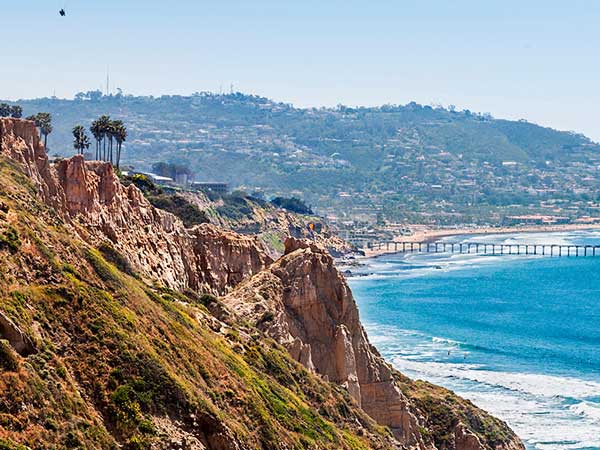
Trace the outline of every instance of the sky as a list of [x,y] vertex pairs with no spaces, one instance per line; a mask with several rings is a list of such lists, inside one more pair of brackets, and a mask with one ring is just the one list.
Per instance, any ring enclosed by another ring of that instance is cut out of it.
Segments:
[[[297,0],[257,0],[253,1],[219,0],[0,0],[0,58],[0,98],[11,100],[54,95],[70,99],[75,93],[103,87],[108,67],[113,91],[119,86],[125,93],[146,95],[189,94],[199,91],[237,91],[260,95],[299,106],[369,105],[417,103],[449,105],[511,119],[523,119],[562,130],[575,130],[600,142],[600,26],[600,1],[594,0],[413,0]],[[58,10],[64,7],[68,16],[60,18]]]

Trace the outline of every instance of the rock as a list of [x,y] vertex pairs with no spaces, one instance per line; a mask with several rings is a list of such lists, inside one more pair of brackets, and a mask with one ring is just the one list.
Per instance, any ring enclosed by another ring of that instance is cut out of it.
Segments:
[[6,340],[16,352],[25,357],[30,355],[36,352],[35,343],[0,310],[0,339]]

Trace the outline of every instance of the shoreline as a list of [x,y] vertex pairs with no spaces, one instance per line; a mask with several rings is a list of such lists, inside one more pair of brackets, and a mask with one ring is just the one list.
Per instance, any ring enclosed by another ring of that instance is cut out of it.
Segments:
[[[443,238],[454,236],[466,236],[505,235],[527,233],[550,233],[574,231],[585,231],[600,230],[600,224],[566,224],[562,225],[539,225],[508,227],[455,228],[449,228],[431,229],[423,228],[419,229],[409,236],[398,236],[394,238],[393,242],[418,242],[431,243]],[[368,249],[364,248],[360,250],[364,252],[366,258],[372,258],[387,254],[399,253],[393,249]]]

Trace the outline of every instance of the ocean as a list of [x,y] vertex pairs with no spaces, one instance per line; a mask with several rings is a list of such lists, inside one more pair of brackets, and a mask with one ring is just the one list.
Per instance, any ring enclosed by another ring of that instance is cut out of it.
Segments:
[[[369,275],[349,279],[364,324],[371,341],[388,361],[408,376],[433,382],[450,389],[507,422],[524,441],[528,449],[553,450],[600,450],[600,257],[498,256],[443,254],[397,254],[366,260],[366,265],[356,271]],[[448,238],[448,242],[581,244],[600,245],[600,232],[571,232],[565,233],[500,235],[480,237]]]

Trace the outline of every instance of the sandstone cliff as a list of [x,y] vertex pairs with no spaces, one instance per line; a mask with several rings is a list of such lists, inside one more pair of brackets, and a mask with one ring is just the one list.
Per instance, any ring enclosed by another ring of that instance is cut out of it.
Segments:
[[135,186],[124,187],[119,181],[110,164],[101,162],[87,162],[79,155],[50,164],[32,122],[21,120],[1,120],[0,125],[3,138],[3,153],[20,163],[37,186],[45,201],[53,207],[78,235],[96,246],[107,241],[127,258],[136,272],[152,280],[156,280],[172,288],[221,293],[240,282],[244,277],[262,270],[273,260],[266,254],[262,244],[254,237],[224,231],[205,223],[187,230],[176,216],[153,207]]
[[[353,251],[352,246],[332,231],[322,218],[294,213],[276,207],[266,201],[247,195],[231,195],[211,201],[207,196],[202,193],[185,192],[176,195],[180,195],[203,211],[208,211],[207,217],[210,222],[222,228],[229,229],[245,235],[253,235],[263,242],[269,253],[274,259],[282,255],[284,251],[284,242],[287,237],[303,238],[311,240],[326,248],[332,256],[339,256]],[[231,203],[239,203],[243,206],[244,213],[231,218],[226,212],[231,209]],[[309,224],[313,224],[314,229],[310,231]]]
[[[245,236],[205,224],[186,229],[177,217],[151,206],[136,186],[122,187],[109,164],[85,161],[79,156],[49,164],[32,122],[0,118],[1,154],[16,162],[29,177],[5,197],[34,212],[42,208],[26,196],[39,195],[52,208],[32,230],[33,216],[23,221],[18,214],[7,218],[7,228],[29,236],[26,242],[8,245],[21,250],[0,277],[12,300],[44,309],[58,296],[74,309],[70,312],[82,322],[73,330],[62,308],[40,325],[30,323],[33,312],[3,316],[3,325],[16,345],[26,341],[19,330],[49,327],[37,337],[47,350],[58,345],[72,361],[91,359],[86,346],[98,345],[97,338],[88,334],[103,327],[80,306],[96,307],[113,298],[131,308],[118,317],[102,317],[124,329],[106,334],[110,347],[99,349],[108,353],[102,364],[120,370],[140,358],[153,358],[166,352],[170,358],[161,362],[164,366],[179,398],[168,409],[174,417],[165,428],[188,420],[194,409],[180,399],[188,395],[201,405],[209,404],[211,413],[202,413],[200,431],[188,424],[169,434],[187,433],[202,444],[185,448],[255,448],[234,438],[232,429],[249,431],[234,419],[241,411],[253,423],[271,424],[246,442],[268,442],[267,448],[337,448],[336,441],[343,448],[394,448],[476,450],[522,450],[522,444],[506,426],[453,394],[431,385],[412,382],[390,368],[369,343],[359,320],[357,308],[346,282],[334,267],[332,257],[317,244],[289,238],[283,257],[273,262],[255,237]],[[332,392],[327,399],[316,393],[324,387],[286,362],[282,362],[276,347],[267,355],[268,344],[251,341],[256,326],[286,348],[306,369],[344,387],[354,403],[349,407]],[[341,426],[365,435],[365,446],[351,444],[331,431],[298,403],[306,398],[306,382],[315,388],[309,396],[311,407],[318,405]],[[72,364],[73,376],[104,414],[110,413],[105,396],[93,394],[95,380],[103,380],[110,391],[119,380],[108,380],[105,371],[82,371]],[[223,302],[236,313],[238,320],[208,319],[206,310],[190,305],[201,291],[225,295]],[[265,393],[265,381],[252,377],[240,357],[255,370],[264,371],[295,393],[290,396],[277,386]],[[116,364],[110,357],[124,335],[134,342],[127,352],[147,352]],[[396,440],[379,434],[368,419],[353,411],[348,417],[342,412],[359,405],[372,419],[391,428]],[[160,429],[160,401],[145,411]],[[40,232],[54,236],[49,222],[62,233],[47,246],[39,239]],[[224,332],[232,349],[225,348],[212,334]],[[207,364],[215,367],[204,376],[195,367]],[[120,308],[113,300],[104,306],[112,314]],[[231,416],[227,420],[214,411],[221,405]],[[128,429],[115,434],[118,441],[134,432]],[[255,404],[257,391],[269,408]],[[175,289],[162,297],[148,285],[157,284],[159,293]],[[33,283],[52,285],[46,289],[29,288]],[[237,390],[247,392],[240,408]],[[167,335],[155,322],[170,326]],[[296,436],[297,431],[309,433],[311,439]],[[37,189],[33,193],[26,190],[31,181]],[[275,429],[283,433],[281,443],[276,438]],[[56,261],[55,252],[60,254],[64,268]],[[180,342],[178,332],[187,335],[186,342]],[[85,254],[85,262],[78,261],[77,255]],[[86,273],[94,273],[88,286]],[[190,323],[193,316],[202,326]],[[292,417],[302,417],[301,426]],[[35,349],[31,338],[28,349]],[[192,347],[195,341],[203,350]],[[99,286],[106,294],[98,295]],[[150,346],[148,333],[153,333]]]
[[[439,445],[434,435],[422,431],[428,429],[428,411],[412,400],[410,391],[419,389],[388,366],[368,340],[359,320],[358,311],[351,292],[344,279],[334,266],[332,257],[316,244],[290,238],[286,243],[286,254],[267,269],[243,283],[224,298],[224,302],[241,317],[253,320],[256,325],[286,347],[293,357],[309,369],[336,383],[343,385],[361,408],[379,423],[389,426],[402,444],[412,448],[432,449]],[[444,432],[454,449],[523,449],[522,445],[506,425],[498,421],[488,422],[492,418],[480,411],[475,411],[487,425],[475,426],[456,411],[447,411],[453,416]],[[486,437],[493,428],[504,432],[504,439],[491,440]]]
[[[58,449],[191,450],[394,449],[401,450],[397,441],[356,406],[342,389],[313,375],[290,357],[287,351],[254,328],[228,319],[228,312],[211,313],[213,297],[188,288],[183,292],[166,287],[171,271],[163,261],[189,261],[198,283],[212,286],[216,290],[238,282],[241,277],[258,269],[268,261],[251,239],[209,226],[183,232],[177,221],[148,206],[135,190],[125,190],[115,183],[109,167],[95,163],[84,165],[79,157],[50,166],[41,150],[31,122],[0,119],[0,132],[3,140],[0,158],[0,449]],[[128,262],[117,247],[132,251],[135,245],[155,259],[151,264],[140,255]],[[119,228],[128,225],[136,228],[128,231]],[[145,225],[153,234],[144,236]]]

